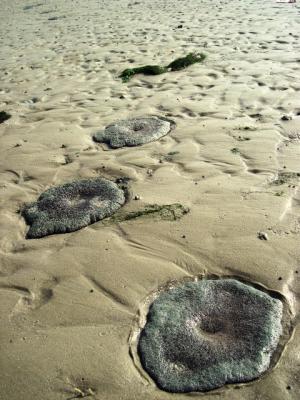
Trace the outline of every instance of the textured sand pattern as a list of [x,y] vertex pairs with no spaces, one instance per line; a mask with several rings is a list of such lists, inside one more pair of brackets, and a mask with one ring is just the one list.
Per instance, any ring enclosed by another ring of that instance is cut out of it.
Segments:
[[[11,114],[11,118],[0,125],[0,400],[65,400],[87,395],[98,400],[170,400],[172,395],[159,391],[153,383],[142,376],[130,357],[128,339],[138,311],[148,294],[167,282],[204,273],[237,275],[279,291],[289,300],[294,317],[295,332],[276,368],[262,379],[237,390],[233,387],[217,390],[225,400],[297,400],[300,389],[299,357],[300,193],[300,47],[299,4],[279,4],[272,0],[185,0],[181,1],[53,0],[44,1],[2,0],[0,16],[0,110]],[[141,200],[129,202],[124,208],[129,212],[149,204],[182,204],[191,211],[178,221],[140,219],[107,226],[100,222],[70,234],[50,236],[39,240],[25,240],[26,226],[18,210],[26,202],[32,202],[49,187],[78,179],[100,176],[109,178],[130,177],[133,195]],[[136,148],[125,148],[112,151],[92,140],[93,133],[118,119],[134,118],[143,115],[159,115],[176,121],[177,129],[158,141]],[[207,59],[182,71],[150,77],[138,75],[125,85],[118,76],[125,68],[148,64],[160,65],[194,51],[205,52]],[[268,240],[259,240],[258,233],[265,233]],[[177,395],[176,399],[185,400],[188,395]],[[215,399],[215,394],[206,394],[206,398]]]

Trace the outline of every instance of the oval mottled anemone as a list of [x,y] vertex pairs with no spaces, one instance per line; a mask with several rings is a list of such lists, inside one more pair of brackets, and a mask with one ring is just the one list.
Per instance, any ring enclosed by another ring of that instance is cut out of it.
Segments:
[[104,131],[97,132],[93,137],[95,141],[108,144],[112,148],[118,148],[126,146],[137,146],[154,141],[168,134],[175,126],[174,122],[165,118],[153,116],[149,117],[142,117],[124,120],[119,121],[106,127]]
[[282,331],[282,321],[283,305],[281,301],[272,297],[267,293],[234,279],[208,279],[195,282],[189,282],[160,293],[149,309],[146,325],[140,333],[137,350],[143,367],[163,391],[175,392],[207,391],[218,388],[228,383],[240,383],[250,381],[258,377],[268,369],[272,355],[277,347]]
[[63,233],[75,231],[111,215],[121,207],[125,202],[125,198],[124,191],[113,182],[100,177],[95,179],[85,179],[76,181],[51,188],[41,194],[36,202],[27,205],[22,209],[22,214],[30,228],[27,234],[27,238],[38,238],[57,233]]

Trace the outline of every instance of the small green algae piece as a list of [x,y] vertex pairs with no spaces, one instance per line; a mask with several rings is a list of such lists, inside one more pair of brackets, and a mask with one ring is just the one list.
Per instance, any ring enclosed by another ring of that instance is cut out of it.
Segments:
[[154,204],[146,205],[143,209],[135,211],[127,212],[122,211],[118,212],[114,215],[102,222],[104,223],[129,221],[130,220],[135,220],[142,217],[146,217],[159,218],[163,220],[174,221],[179,219],[189,212],[189,209],[178,203],[163,205]]
[[0,111],[0,123],[2,123],[9,119],[10,117],[11,119],[11,115],[10,114],[5,112],[6,111]]
[[198,55],[194,53],[189,53],[187,56],[179,58],[170,63],[167,67],[167,68],[172,70],[170,71],[178,71],[183,69],[191,65],[196,63],[203,62],[206,57],[206,55],[202,53]]
[[159,66],[160,65],[147,65],[145,66],[125,69],[120,76],[122,78],[123,82],[128,82],[131,78],[132,76],[136,74],[153,75],[158,75],[167,72],[167,68]]

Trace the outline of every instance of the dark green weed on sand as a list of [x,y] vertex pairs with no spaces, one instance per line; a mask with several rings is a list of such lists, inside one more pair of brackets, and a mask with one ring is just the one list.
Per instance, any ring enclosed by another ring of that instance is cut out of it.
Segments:
[[194,53],[189,53],[187,56],[179,58],[170,63],[170,64],[166,67],[172,71],[178,71],[183,69],[193,64],[202,62],[206,59],[206,55],[202,53],[198,54]]
[[171,286],[168,290],[162,291],[150,306],[146,323],[140,334],[137,349],[143,367],[156,383],[160,389],[174,393],[212,390],[229,383],[241,383],[250,381],[262,375],[269,367],[272,356],[278,345],[283,330],[282,326],[283,304],[280,300],[263,291],[231,278],[223,279],[204,279],[199,281],[187,282],[177,286]]
[[11,118],[11,115],[7,113],[4,111],[0,111],[0,124]]
[[202,53],[198,54],[194,53],[189,53],[187,56],[179,58],[175,60],[166,66],[152,65],[148,65],[140,67],[126,69],[121,73],[120,78],[122,78],[123,82],[127,82],[135,75],[141,73],[147,75],[157,75],[165,73],[169,71],[178,71],[183,69],[193,64],[201,62],[206,58],[206,55]]
[[128,82],[131,78],[133,76],[136,74],[153,75],[158,75],[166,72],[169,70],[165,67],[163,67],[156,65],[147,65],[145,66],[125,69],[120,76],[122,78],[123,82]]

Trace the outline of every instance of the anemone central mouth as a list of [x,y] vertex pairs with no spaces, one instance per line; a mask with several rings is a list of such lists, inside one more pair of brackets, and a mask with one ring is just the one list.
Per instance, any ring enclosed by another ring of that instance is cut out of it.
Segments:
[[88,199],[88,196],[80,195],[79,194],[74,196],[66,198],[65,201],[65,206],[70,207],[74,207],[79,206],[83,204],[85,204]]
[[133,131],[139,131],[143,130],[144,127],[143,124],[135,124],[133,127]]
[[221,334],[224,333],[225,329],[225,327],[223,321],[217,320],[212,320],[206,319],[208,320],[202,320],[198,326],[198,329],[203,333],[206,335],[212,336],[217,334]]
[[259,378],[276,361],[271,356],[279,357],[277,345],[282,352],[280,340],[285,328],[282,324],[284,308],[283,302],[272,292],[268,293],[264,290],[233,278],[205,278],[171,285],[159,293],[149,307],[146,323],[142,329],[138,338],[137,349],[142,366],[159,387],[169,393],[207,392],[227,384],[249,382]]

